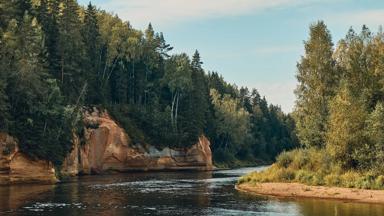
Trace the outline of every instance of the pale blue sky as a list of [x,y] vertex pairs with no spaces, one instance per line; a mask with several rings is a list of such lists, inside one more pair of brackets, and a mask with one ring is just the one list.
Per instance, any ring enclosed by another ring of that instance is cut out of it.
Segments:
[[[116,13],[124,20],[128,20],[135,28],[144,29],[151,21],[156,31],[163,32],[167,41],[175,48],[175,52],[185,52],[191,55],[195,49],[199,50],[203,60],[205,70],[216,71],[223,75],[227,81],[251,88],[257,88],[261,94],[266,96],[269,102],[280,105],[284,111],[290,112],[293,108],[295,98],[293,91],[296,85],[296,64],[303,52],[303,40],[308,39],[308,28],[310,23],[320,20],[324,20],[330,29],[335,44],[345,35],[349,27],[353,26],[356,30],[360,30],[362,24],[367,24],[372,31],[377,31],[379,25],[384,24],[384,0],[93,0],[92,3],[107,11]],[[78,0],[82,4],[87,4],[90,0]]]

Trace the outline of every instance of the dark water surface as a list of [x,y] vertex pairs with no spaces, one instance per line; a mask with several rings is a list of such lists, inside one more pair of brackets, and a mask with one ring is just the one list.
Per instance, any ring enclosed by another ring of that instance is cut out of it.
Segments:
[[93,176],[86,176],[74,178],[70,182],[51,186],[22,186],[0,187],[0,215],[141,215],[197,215],[257,215],[284,216],[288,215],[323,216],[331,215],[340,216],[346,215],[357,216],[384,216],[384,205],[360,204],[337,201],[310,199],[280,199],[250,195],[238,192],[234,188],[234,184],[239,176],[254,170],[264,169],[262,167],[209,172],[170,172],[148,173],[130,173],[113,175]]

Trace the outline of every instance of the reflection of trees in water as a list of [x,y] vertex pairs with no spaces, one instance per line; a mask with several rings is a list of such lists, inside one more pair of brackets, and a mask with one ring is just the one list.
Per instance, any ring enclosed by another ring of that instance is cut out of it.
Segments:
[[6,186],[0,187],[0,211],[4,211],[13,210],[17,209],[23,206],[27,203],[32,200],[38,200],[47,195],[47,193],[51,192],[56,187],[53,185],[15,185],[11,186]]
[[[214,188],[210,187],[210,184],[213,184],[206,181],[202,181],[202,182],[198,184],[198,187],[196,187],[197,193],[193,193],[196,194],[196,205],[199,207],[209,207],[210,205],[211,198],[210,195],[213,189]],[[202,180],[206,179],[210,179],[213,177],[212,172],[198,172],[197,175],[196,179]]]
[[384,215],[384,205],[374,204],[355,203],[343,201],[328,200],[310,199],[300,199],[296,201],[298,209],[301,215],[310,216],[308,215],[315,216],[342,216],[346,215],[351,216],[359,216],[380,215]]
[[[9,210],[18,210],[14,213],[22,215],[33,213],[23,207],[29,207],[35,204],[53,204],[53,207],[40,207],[46,213],[59,216],[74,215],[138,215],[160,213],[172,215],[186,213],[185,215],[203,215],[208,213],[212,208],[234,210],[234,214],[242,211],[288,213],[292,215],[315,216],[347,216],[384,215],[384,205],[351,203],[339,201],[312,199],[281,199],[262,196],[256,196],[246,193],[234,192],[226,175],[209,172],[157,172],[153,173],[133,173],[99,176],[85,176],[73,179],[69,182],[52,186],[25,185],[0,187],[0,213]],[[64,204],[63,208],[59,204]]]

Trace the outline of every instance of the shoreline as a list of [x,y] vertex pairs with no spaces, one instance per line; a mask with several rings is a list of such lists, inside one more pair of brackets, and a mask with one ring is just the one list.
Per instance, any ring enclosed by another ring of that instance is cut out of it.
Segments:
[[332,187],[322,186],[308,186],[303,184],[297,183],[258,183],[254,185],[248,183],[244,183],[236,186],[235,185],[235,189],[242,192],[254,194],[259,195],[270,196],[282,198],[305,198],[326,199],[343,201],[363,203],[380,204],[384,204],[384,190],[371,190],[351,188]]

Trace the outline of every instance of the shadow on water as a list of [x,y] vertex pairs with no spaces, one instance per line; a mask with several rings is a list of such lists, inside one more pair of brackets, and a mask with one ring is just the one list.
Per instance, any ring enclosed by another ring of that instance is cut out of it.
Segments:
[[146,173],[131,173],[111,175],[91,176],[84,176],[71,179],[71,182],[50,186],[39,186],[33,185],[5,187],[0,187],[0,215],[6,214],[19,215],[143,215],[274,215],[307,215],[316,216],[333,215],[337,216],[342,215],[384,215],[384,205],[360,204],[326,200],[304,199],[279,199],[260,196],[256,196],[238,192],[234,188],[234,184],[239,176],[256,169],[263,169],[263,167],[248,168],[210,172],[168,172]]

